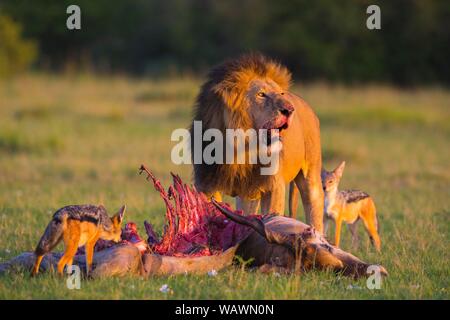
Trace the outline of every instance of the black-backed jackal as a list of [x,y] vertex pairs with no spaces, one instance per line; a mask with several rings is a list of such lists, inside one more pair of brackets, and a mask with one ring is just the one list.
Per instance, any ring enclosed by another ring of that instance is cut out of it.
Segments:
[[88,275],[89,273],[93,258],[94,247],[98,239],[110,240],[118,242],[121,240],[121,226],[126,207],[124,206],[120,209],[116,215],[110,218],[102,205],[98,206],[92,205],[72,205],[61,208],[55,212],[51,221],[48,225],[35,250],[36,260],[31,274],[34,275],[38,274],[40,264],[45,254],[49,252],[63,239],[65,246],[65,251],[58,263],[57,269],[59,274],[62,274],[66,265],[72,265],[73,259],[79,247],[85,245],[86,249],[86,270]]
[[338,186],[341,179],[346,162],[342,162],[334,171],[330,172],[322,169],[322,182],[325,195],[324,216],[324,232],[326,235],[329,220],[333,220],[336,226],[335,231],[335,245],[339,247],[340,239],[340,235],[342,222],[346,222],[352,234],[352,240],[354,244],[358,242],[357,235],[356,223],[360,218],[363,222],[364,226],[370,237],[371,241],[379,252],[381,248],[381,241],[378,232],[378,224],[375,205],[373,200],[367,193],[357,190],[347,190],[339,191]]

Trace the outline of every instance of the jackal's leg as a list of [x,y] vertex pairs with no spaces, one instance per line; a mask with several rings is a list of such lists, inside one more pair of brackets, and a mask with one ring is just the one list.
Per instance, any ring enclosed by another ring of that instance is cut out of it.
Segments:
[[[66,262],[66,266],[68,267],[71,267],[73,264],[73,257],[69,258]],[[71,273],[73,270],[70,270]],[[75,253],[76,255],[76,252]]]
[[336,221],[335,236],[335,244],[333,244],[337,247],[339,247],[340,241],[340,236],[341,230],[342,220],[338,218]]
[[75,224],[80,223],[77,221],[71,222],[76,226],[71,226],[69,221],[67,227],[70,232],[64,234],[63,238],[65,245],[65,251],[63,255],[58,263],[57,268],[59,274],[62,275],[65,267],[69,262],[72,263],[73,258],[77,251],[80,238],[80,232],[78,226]]
[[57,266],[58,273],[61,275],[63,275],[64,267],[67,265],[71,265],[74,257],[78,248],[78,246],[76,245],[69,245],[71,246],[67,246],[63,256],[61,258]]
[[381,251],[381,241],[378,232],[378,226],[375,206],[374,206],[372,201],[371,201],[368,206],[364,209],[360,216],[360,217],[363,221],[366,230],[370,237],[372,243],[375,247],[377,251]]
[[348,228],[350,231],[352,238],[352,247],[356,249],[358,248],[359,244],[359,238],[357,230],[357,221],[356,221],[352,224],[348,224]]
[[41,263],[44,256],[44,254],[42,255],[37,255],[36,258],[35,263],[32,270],[31,276],[35,276],[39,271],[39,268]]
[[92,264],[94,252],[94,248],[97,240],[95,239],[96,240],[88,241],[85,246],[86,254],[86,272],[88,276],[92,265]]
[[377,251],[380,251],[381,249],[381,241],[377,231],[374,223],[372,222],[374,221],[367,221],[363,220],[364,222],[365,227],[370,237],[372,243],[375,247]]
[[293,181],[292,181],[289,186],[289,216],[294,219],[296,219],[296,216],[298,207],[299,193],[300,193],[298,188]]
[[76,247],[72,248],[73,247],[67,249],[64,254],[59,261],[57,266],[57,270],[60,275],[63,275],[64,267],[67,265],[71,265],[73,260],[74,255],[75,256],[77,249]]

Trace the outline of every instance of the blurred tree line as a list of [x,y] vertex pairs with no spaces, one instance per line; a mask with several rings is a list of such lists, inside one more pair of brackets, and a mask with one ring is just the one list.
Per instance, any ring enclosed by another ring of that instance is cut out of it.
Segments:
[[[39,51],[36,67],[59,70],[71,66],[78,68],[84,67],[102,72],[124,72],[157,75],[184,72],[201,73],[214,64],[243,52],[257,50],[282,60],[300,79],[338,81],[350,83],[372,81],[411,85],[427,83],[450,84],[450,2],[446,0],[398,0],[394,1],[344,0],[297,0],[285,1],[263,0],[72,0],[1,0],[0,5],[0,14],[10,17],[23,28],[22,37],[36,41]],[[81,7],[81,31],[71,31],[66,28],[66,9],[72,3]],[[366,25],[366,7],[371,4],[378,4],[381,9],[381,30],[367,30]],[[0,37],[0,56],[2,46]]]
[[33,61],[36,57],[36,44],[32,41],[22,39],[21,35],[22,31],[20,25],[16,23],[10,18],[8,16],[0,15],[0,76],[7,76],[26,69]]

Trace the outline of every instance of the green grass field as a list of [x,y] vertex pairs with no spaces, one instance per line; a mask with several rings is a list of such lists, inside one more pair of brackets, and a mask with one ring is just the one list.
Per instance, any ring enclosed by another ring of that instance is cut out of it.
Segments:
[[[450,91],[435,88],[404,91],[387,87],[372,86],[350,88],[317,84],[293,87],[293,91],[303,96],[317,112],[321,121],[323,151],[325,167],[331,169],[342,160],[348,161],[342,184],[342,188],[361,188],[373,196],[378,208],[383,251],[376,255],[360,225],[361,241],[359,249],[351,250],[348,230],[344,227],[342,246],[367,261],[384,264],[390,274],[379,290],[367,290],[364,279],[356,281],[322,272],[312,272],[299,276],[264,275],[234,267],[219,272],[216,277],[199,276],[156,277],[145,280],[135,277],[82,281],[80,290],[67,290],[65,280],[49,273],[30,280],[27,271],[0,276],[0,299],[307,299],[449,299],[450,259],[449,251],[450,225]],[[22,252],[33,250],[53,212],[64,205],[79,203],[102,203],[112,212],[125,202],[128,207],[126,220],[137,222],[143,234],[143,219],[151,220],[158,228],[162,228],[164,211],[163,203],[151,185],[138,175],[138,167],[144,162],[168,186],[171,170],[178,173],[188,181],[191,177],[191,166],[175,166],[170,159],[172,130],[189,126],[191,107],[201,81],[185,78],[161,81],[139,80],[117,77],[28,75],[0,83],[0,263]],[[161,293],[158,288],[167,283],[174,293]]]

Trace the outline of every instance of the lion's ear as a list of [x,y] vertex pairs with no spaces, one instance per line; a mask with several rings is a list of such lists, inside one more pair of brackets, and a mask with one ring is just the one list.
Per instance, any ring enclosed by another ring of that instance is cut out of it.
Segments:
[[233,110],[238,108],[241,104],[242,100],[242,90],[238,90],[240,89],[235,86],[235,84],[231,83],[228,81],[223,81],[213,86],[212,91],[219,95],[222,99],[225,105],[226,106]]

